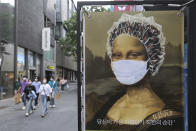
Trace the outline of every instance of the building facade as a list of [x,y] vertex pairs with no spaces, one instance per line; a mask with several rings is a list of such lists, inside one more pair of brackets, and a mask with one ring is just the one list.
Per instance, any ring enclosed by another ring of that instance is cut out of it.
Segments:
[[43,0],[44,2],[44,27],[49,28],[50,28],[50,50],[48,51],[43,51],[43,73],[43,77],[46,77],[49,82],[50,77],[53,76],[55,77],[56,75],[56,45],[55,34],[56,18],[56,0]]
[[[72,56],[69,57],[64,55],[62,48],[59,45],[57,41],[56,52],[58,52],[56,55],[56,70],[57,74],[56,74],[58,78],[66,78],[71,81],[75,81],[76,79],[77,63],[74,57]],[[63,25],[64,21],[66,21],[70,18],[71,18],[75,10],[73,1],[69,0],[57,0],[56,3],[56,38],[58,39],[67,37],[66,36],[66,30],[64,26]]]
[[0,99],[8,98],[8,97],[12,96],[13,92],[14,80],[14,51],[15,43],[14,45],[15,33],[15,4],[14,0],[10,0],[8,4],[8,2],[0,2]]
[[[35,0],[37,1],[29,0],[11,0],[7,1],[3,0],[0,3],[0,95],[1,95],[0,99],[10,98],[14,95],[15,82],[17,78],[21,80],[23,76],[27,76],[28,78],[33,80],[36,75],[41,79],[45,76],[48,80],[52,75],[55,76],[56,72],[56,45],[55,36],[56,14],[56,0]],[[45,52],[42,48],[42,28],[49,27],[51,31],[50,40],[50,50]]]
[[33,80],[35,76],[43,77],[42,76],[41,69],[43,56],[43,52],[41,48],[41,44],[42,44],[41,38],[42,34],[41,33],[42,29],[44,26],[44,21],[43,4],[44,4],[42,0],[33,1],[29,0],[16,0],[16,43],[17,49],[16,47],[17,65],[17,70],[16,68],[17,75],[16,77],[21,79],[23,76],[27,76],[28,78]]

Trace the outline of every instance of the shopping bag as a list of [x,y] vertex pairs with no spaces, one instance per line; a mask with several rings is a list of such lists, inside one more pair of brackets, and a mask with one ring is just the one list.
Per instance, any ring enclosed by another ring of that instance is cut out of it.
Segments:
[[56,95],[56,99],[60,99],[60,92],[57,92]]
[[67,90],[69,87],[68,82],[66,85]]
[[15,104],[18,104],[22,102],[22,101],[20,93],[16,93],[14,97]]

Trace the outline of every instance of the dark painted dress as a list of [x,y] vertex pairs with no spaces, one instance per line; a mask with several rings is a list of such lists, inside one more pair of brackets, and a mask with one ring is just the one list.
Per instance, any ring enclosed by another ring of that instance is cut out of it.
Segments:
[[[86,126],[86,130],[102,130],[131,131],[183,131],[184,129],[184,119],[183,114],[168,106],[165,106],[161,111],[153,113],[147,117],[137,125],[129,125],[121,124],[120,121],[113,121],[106,117],[109,110],[112,106],[119,98],[123,96],[125,92],[123,92],[111,96],[107,95],[101,96],[97,96],[96,93],[91,93],[89,97],[85,98],[87,99],[87,106],[89,103],[89,101],[93,101],[93,105],[89,105],[93,108],[91,112],[93,111],[95,112],[91,121],[87,122]],[[86,113],[90,112],[88,108]]]

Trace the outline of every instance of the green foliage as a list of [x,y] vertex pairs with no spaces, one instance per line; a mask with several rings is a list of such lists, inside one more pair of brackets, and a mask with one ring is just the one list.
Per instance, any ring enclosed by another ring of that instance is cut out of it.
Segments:
[[103,7],[104,6],[87,6],[83,8],[83,11],[88,12],[110,12],[110,11],[109,7],[108,9]]
[[[63,50],[64,51],[64,55],[67,56],[74,56],[76,59],[77,55],[77,15],[75,12],[74,15],[68,20],[63,23],[63,24],[66,29],[66,34],[65,38],[60,38],[59,42],[58,42]],[[89,7],[83,8],[83,11],[86,12],[108,12],[111,10],[100,6],[93,6]]]
[[63,24],[66,30],[66,36],[65,38],[61,38],[59,41],[59,43],[64,52],[65,56],[72,56],[76,57],[77,45],[77,17],[76,12],[69,20],[64,22],[64,24]]

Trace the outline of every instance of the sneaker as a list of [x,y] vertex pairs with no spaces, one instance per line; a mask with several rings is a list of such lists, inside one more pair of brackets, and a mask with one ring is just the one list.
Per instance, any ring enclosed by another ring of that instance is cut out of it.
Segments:
[[34,111],[30,110],[29,114],[32,114],[33,112]]
[[43,118],[46,116],[43,115],[39,115]]
[[54,105],[51,107],[55,108],[57,106]]
[[52,108],[52,105],[49,105],[50,108]]
[[45,113],[45,117],[48,113],[48,112],[47,110]]
[[27,108],[24,106],[23,105],[22,110],[25,110]]
[[36,106],[33,106],[33,110],[36,110]]
[[29,113],[25,113],[25,116],[28,117],[29,115]]

